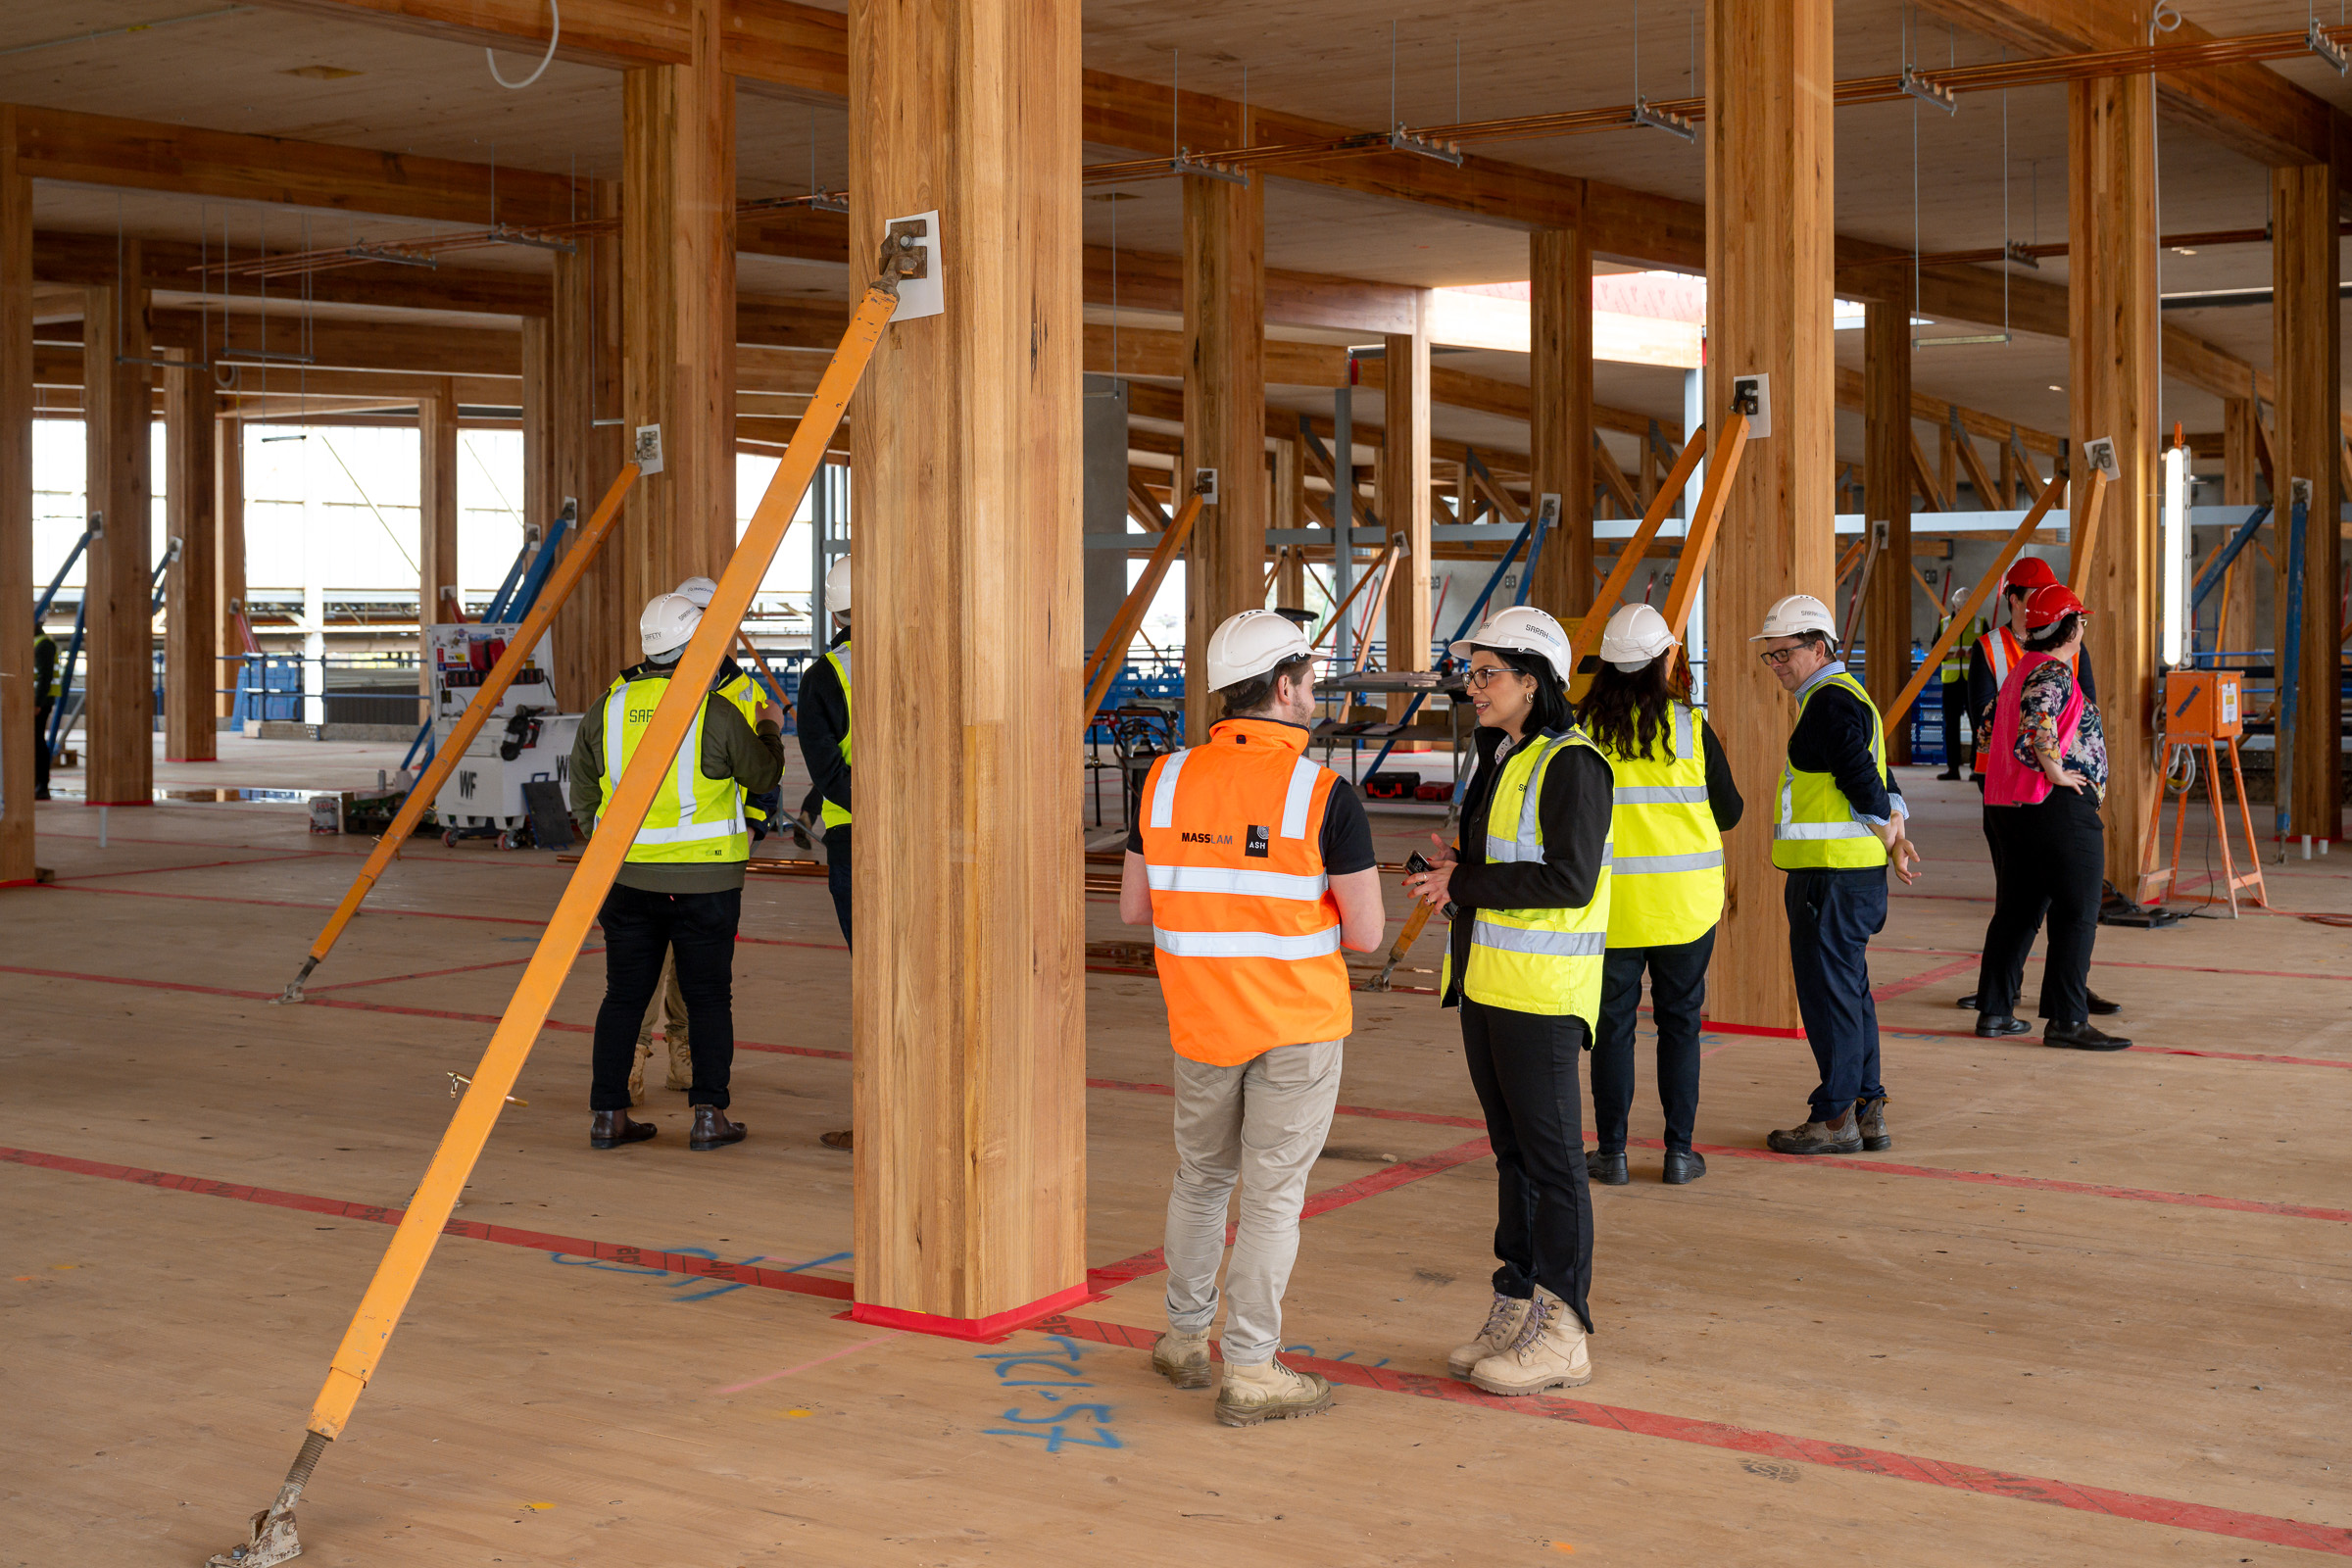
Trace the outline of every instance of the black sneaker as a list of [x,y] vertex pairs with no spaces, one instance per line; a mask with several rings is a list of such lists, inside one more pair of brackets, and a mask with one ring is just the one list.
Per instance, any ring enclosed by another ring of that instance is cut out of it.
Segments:
[[2133,1043],[2129,1039],[2109,1035],[2087,1022],[2072,1024],[2046,1023],[2041,1037],[2045,1046],[2085,1051],[2108,1052],[2129,1049]]
[[1586,1155],[1589,1180],[1604,1185],[1628,1185],[1630,1181],[1627,1154],[1621,1150],[1616,1152],[1594,1151]]

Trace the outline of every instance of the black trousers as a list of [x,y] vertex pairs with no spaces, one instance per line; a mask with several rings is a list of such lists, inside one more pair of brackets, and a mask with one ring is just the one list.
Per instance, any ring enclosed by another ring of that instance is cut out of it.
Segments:
[[1692,1143],[1700,1071],[1700,1017],[1716,930],[1685,944],[1644,948],[1610,948],[1606,953],[1592,1073],[1593,1102],[1599,1150],[1619,1153],[1626,1146],[1629,1119],[1636,1091],[1636,1027],[1644,966],[1649,972],[1653,1015],[1657,1030],[1656,1066],[1667,1147],[1688,1151]]
[[33,734],[34,782],[36,794],[49,790],[52,757],[48,742],[48,731],[53,709],[53,703],[44,701],[35,704]]
[[628,1080],[634,1062],[637,1034],[661,979],[664,952],[674,950],[678,985],[686,1003],[693,1078],[688,1103],[727,1107],[734,1048],[731,1004],[731,962],[741,906],[742,891],[662,895],[615,884],[609,893],[600,914],[606,940],[608,984],[596,1020],[592,1059],[591,1110],[624,1110],[630,1103]]
[[1961,748],[1962,724],[1962,710],[1965,701],[1966,684],[1963,680],[1941,683],[1941,726],[1945,760],[1943,771],[1950,772],[1960,770],[1964,760]]
[[843,823],[827,829],[823,835],[827,858],[827,884],[836,909],[838,922],[845,941],[855,947],[852,932],[852,823]]
[[1499,1175],[1494,1290],[1525,1300],[1539,1284],[1568,1303],[1589,1332],[1592,1327],[1589,1304],[1592,1250],[1592,1219],[1581,1126],[1582,1100],[1577,1066],[1589,1033],[1582,1018],[1534,1014],[1481,1004],[1464,996],[1459,1004],[1468,1070],[1485,1114]]
[[2039,1016],[2057,1024],[2087,1022],[2087,976],[2101,904],[2104,875],[2104,838],[2097,804],[2092,797],[2060,786],[2039,806],[1986,807],[1988,836],[1997,832],[2002,849],[1996,861],[1996,904],[1986,931],[1979,983],[1979,1010],[2012,1015],[2020,1000],[2024,962],[2046,916],[2049,946],[2039,1000]]
[[1810,1120],[1827,1123],[1838,1119],[1854,1100],[1883,1098],[1878,1025],[1867,966],[1867,943],[1884,927],[1887,904],[1885,867],[1865,869],[1800,869],[1788,872],[1784,900],[1789,927],[1793,975],[1802,1023],[1822,1079],[1810,1098]]

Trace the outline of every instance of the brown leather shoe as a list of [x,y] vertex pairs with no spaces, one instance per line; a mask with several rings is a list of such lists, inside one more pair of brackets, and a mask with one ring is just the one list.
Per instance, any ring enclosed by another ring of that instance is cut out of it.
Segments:
[[690,1151],[707,1152],[743,1141],[748,1132],[743,1124],[730,1120],[723,1109],[710,1104],[698,1104],[693,1107],[693,1120],[690,1138]]
[[1791,1129],[1772,1131],[1768,1136],[1768,1147],[1779,1153],[1803,1155],[1855,1153],[1863,1151],[1862,1139],[1850,1105],[1834,1123],[1810,1121]]
[[1856,1102],[1854,1110],[1863,1149],[1868,1152],[1882,1152],[1891,1148],[1891,1138],[1886,1129],[1885,1114],[1886,1097]]
[[590,1134],[591,1148],[599,1150],[610,1150],[628,1144],[654,1138],[659,1130],[653,1123],[632,1121],[624,1109],[593,1112]]

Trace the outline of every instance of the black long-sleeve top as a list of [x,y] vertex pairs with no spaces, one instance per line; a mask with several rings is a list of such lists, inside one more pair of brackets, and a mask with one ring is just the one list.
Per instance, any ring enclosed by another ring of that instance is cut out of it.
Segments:
[[56,641],[36,627],[32,688],[35,706],[46,706],[52,703],[50,689],[57,676],[59,655]]
[[[1966,674],[1968,711],[1975,725],[1974,735],[1987,739],[1992,731],[1993,710],[1998,694],[1998,684],[1994,678],[1987,646],[2000,632],[1996,629],[1987,631],[1970,648]],[[2091,662],[2085,656],[2076,659],[2076,672],[2086,701],[2096,704],[2097,696]],[[1983,776],[1975,767],[1972,758],[1971,772]]]
[[1872,758],[1874,724],[1870,708],[1844,687],[1826,682],[1810,696],[1788,743],[1787,756],[1791,766],[1800,771],[1830,773],[1857,815],[1885,822],[1899,808],[1899,791],[1890,768],[1875,767]]
[[1710,811],[1718,831],[1729,830],[1740,821],[1744,812],[1744,803],[1730,769],[1725,751],[1711,723],[1701,719],[1706,787]]
[[[811,662],[802,678],[798,703],[798,735],[802,754],[811,775],[815,793],[846,810],[852,809],[852,768],[842,758],[841,745],[850,733],[850,699],[831,662],[820,658]],[[850,640],[850,631],[844,628],[828,646],[837,647]]]
[[[1607,847],[1613,808],[1613,769],[1598,751],[1583,746],[1567,747],[1544,767],[1538,810],[1545,857],[1542,863],[1489,862],[1485,854],[1489,813],[1503,760],[1496,759],[1506,735],[1499,728],[1480,728],[1473,740],[1480,759],[1466,797],[1457,845],[1458,860],[1447,887],[1456,907],[1450,928],[1450,983],[1441,1005],[1454,1006],[1459,1001],[1477,908],[1578,908],[1593,899]],[[1518,745],[1532,745],[1541,737],[1532,736]]]

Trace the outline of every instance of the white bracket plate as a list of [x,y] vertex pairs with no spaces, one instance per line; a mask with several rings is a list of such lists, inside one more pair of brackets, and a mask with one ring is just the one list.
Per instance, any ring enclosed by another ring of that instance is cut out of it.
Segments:
[[1748,416],[1747,438],[1752,440],[1767,438],[1772,434],[1772,413],[1768,373],[1734,376],[1733,397],[1736,405],[1743,390],[1753,390],[1756,402],[1755,412]]
[[662,472],[663,467],[662,427],[658,424],[636,427],[633,460],[639,467],[642,475],[650,476]]
[[886,233],[911,234],[922,255],[914,275],[902,275],[898,290],[899,305],[891,319],[901,321],[944,314],[944,285],[940,241],[940,212],[932,211],[888,220]]

